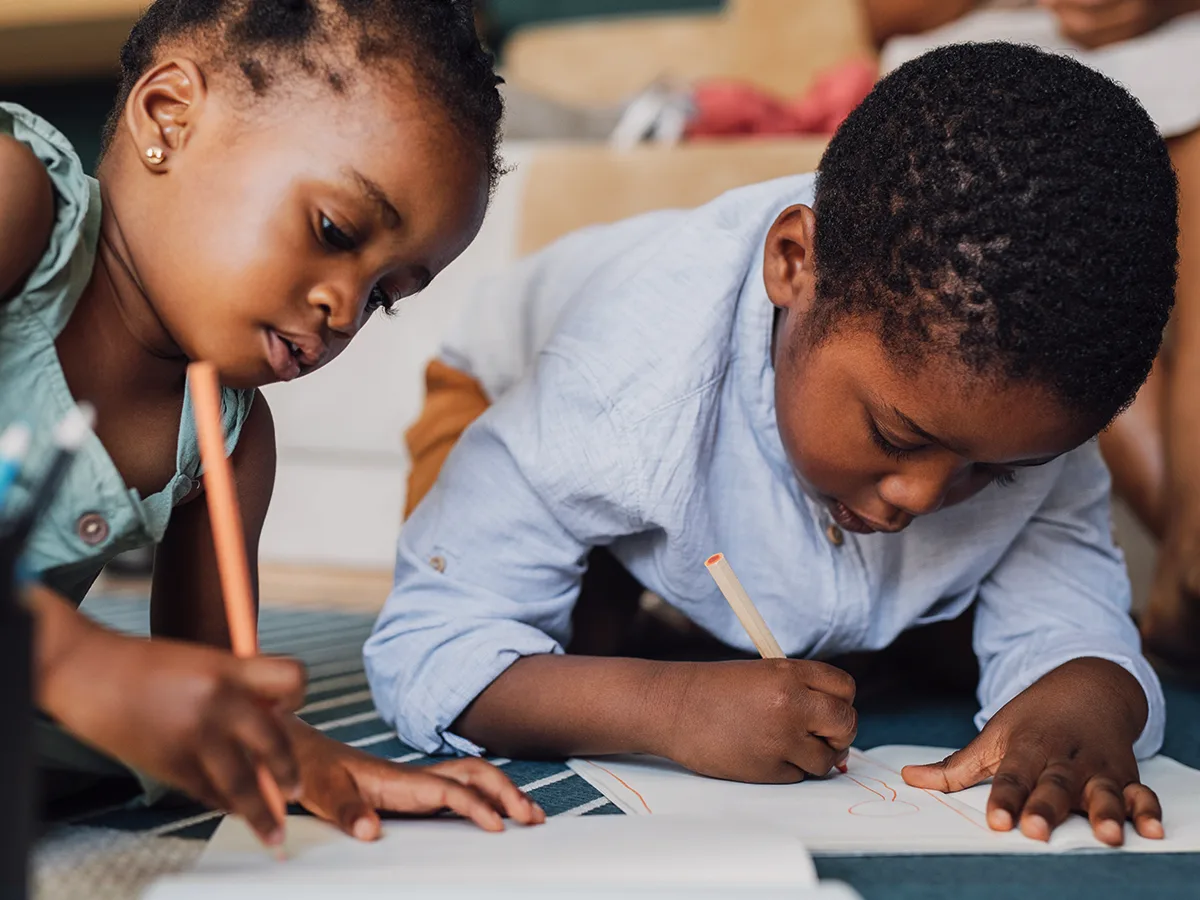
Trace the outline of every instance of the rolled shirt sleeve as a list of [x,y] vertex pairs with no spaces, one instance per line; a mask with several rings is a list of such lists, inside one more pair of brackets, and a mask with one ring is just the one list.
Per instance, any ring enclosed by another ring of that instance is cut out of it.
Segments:
[[579,360],[543,351],[532,372],[467,429],[448,458],[438,482],[401,531],[393,588],[364,650],[367,675],[377,708],[404,741],[425,752],[480,753],[480,748],[448,730],[466,707],[516,660],[526,656],[561,652],[570,638],[571,616],[590,548],[636,530],[637,487],[623,460],[624,437]]
[[973,642],[982,669],[978,695],[982,707],[975,720],[980,728],[1012,698],[1046,674],[1074,658],[1095,657],[1112,661],[1129,671],[1140,683],[1148,700],[1148,720],[1133,749],[1139,759],[1153,755],[1161,746],[1165,721],[1165,703],[1159,680],[1141,653],[1139,635],[1130,615],[1130,587],[1124,561],[1112,538],[1108,475],[1095,440],[1070,453],[1051,492],[980,587]]

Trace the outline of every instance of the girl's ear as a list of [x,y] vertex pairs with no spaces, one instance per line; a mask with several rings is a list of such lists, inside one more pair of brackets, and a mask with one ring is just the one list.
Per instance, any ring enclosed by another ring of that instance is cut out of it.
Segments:
[[169,171],[173,156],[183,150],[203,110],[207,97],[206,83],[200,68],[190,59],[174,58],[157,64],[146,72],[133,87],[126,102],[125,121],[140,158],[147,169],[156,173]]
[[815,275],[813,261],[813,243],[815,235],[815,214],[809,206],[795,205],[783,211],[778,217],[768,232],[764,253],[764,282],[770,300],[776,307],[799,313],[807,312],[815,296]]

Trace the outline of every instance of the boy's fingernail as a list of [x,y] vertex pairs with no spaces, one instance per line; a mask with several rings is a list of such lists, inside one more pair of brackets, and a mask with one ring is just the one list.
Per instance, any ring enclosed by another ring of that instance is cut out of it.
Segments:
[[1013,822],[1011,814],[1007,810],[1001,809],[995,809],[987,814],[987,820],[990,827],[995,830],[1004,831],[1011,830]]
[[1046,819],[1036,814],[1032,814],[1024,817],[1022,824],[1022,830],[1029,838],[1048,842],[1050,835],[1050,828]]
[[357,820],[354,824],[352,830],[355,837],[360,840],[367,841],[373,839],[375,835],[375,831],[372,823],[369,819],[364,817]]
[[1097,836],[1104,842],[1110,844],[1119,842],[1123,834],[1123,827],[1113,820],[1105,820],[1098,824],[1096,830],[1098,832]]
[[265,843],[269,846],[278,846],[282,844],[284,840],[284,833],[281,828],[277,828],[268,834],[265,839]]

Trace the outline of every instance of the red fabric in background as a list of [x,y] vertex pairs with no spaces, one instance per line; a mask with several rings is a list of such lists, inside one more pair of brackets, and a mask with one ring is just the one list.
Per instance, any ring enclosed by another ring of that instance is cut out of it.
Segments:
[[693,94],[696,112],[688,124],[685,135],[688,139],[725,136],[748,135],[832,134],[844,119],[866,96],[874,85],[877,75],[876,63],[864,60],[856,60],[839,65],[822,73],[804,94],[793,100],[782,99],[749,83],[726,80],[714,80],[698,83]]

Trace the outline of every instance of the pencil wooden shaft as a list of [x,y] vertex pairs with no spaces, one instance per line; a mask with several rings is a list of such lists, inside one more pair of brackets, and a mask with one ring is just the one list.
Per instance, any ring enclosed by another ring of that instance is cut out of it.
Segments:
[[723,595],[731,607],[762,657],[768,659],[786,657],[777,641],[738,579],[731,566],[722,554],[717,554],[707,560],[705,565]]
[[[204,474],[204,483],[215,550],[233,651],[236,656],[246,658],[256,656],[258,649],[253,594],[240,512],[231,466],[226,456],[224,432],[221,421],[220,392],[216,370],[210,363],[197,362],[188,366],[188,377]],[[257,774],[260,788],[277,823],[282,826],[286,816],[286,804],[277,784],[265,766],[259,765]]]
[[221,420],[219,388],[215,369],[209,363],[193,363],[188,370],[199,445],[204,471],[204,481],[211,527],[233,651],[238,657],[251,657],[257,654],[257,636],[254,618],[254,603],[239,507],[230,463],[225,454],[225,440]]

